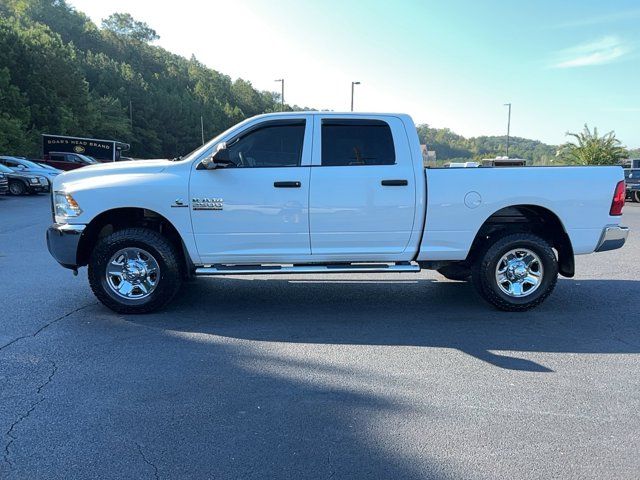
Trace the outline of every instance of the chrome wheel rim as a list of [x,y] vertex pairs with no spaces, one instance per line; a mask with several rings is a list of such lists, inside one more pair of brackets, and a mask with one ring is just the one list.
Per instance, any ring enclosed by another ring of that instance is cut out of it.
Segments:
[[119,250],[113,255],[107,264],[105,273],[107,285],[117,295],[125,299],[136,300],[144,299],[153,293],[158,283],[160,276],[160,269],[157,261],[150,253],[142,249],[130,247]]
[[538,255],[529,249],[523,248],[519,248],[511,250],[502,256],[498,262],[496,267],[495,274],[496,283],[502,292],[511,297],[518,298],[529,296],[537,290],[541,283],[543,278],[543,265]]

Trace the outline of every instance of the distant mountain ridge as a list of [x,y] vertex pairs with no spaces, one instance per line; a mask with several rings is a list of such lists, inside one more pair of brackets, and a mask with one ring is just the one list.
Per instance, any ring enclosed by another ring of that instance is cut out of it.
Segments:
[[[433,128],[426,124],[416,126],[421,144],[426,145],[429,151],[435,151],[437,163],[456,160],[463,161],[477,161],[486,158],[493,158],[506,155],[506,136],[483,136],[467,138],[455,133],[447,128]],[[549,145],[539,141],[520,137],[509,137],[509,156],[513,158],[520,158],[528,160],[531,164],[538,165],[552,164],[556,159],[557,146]]]

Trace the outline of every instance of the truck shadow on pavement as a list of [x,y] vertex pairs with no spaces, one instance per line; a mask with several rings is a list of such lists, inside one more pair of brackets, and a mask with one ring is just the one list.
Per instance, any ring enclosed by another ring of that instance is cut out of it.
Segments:
[[180,298],[165,311],[153,317],[129,317],[130,321],[157,328],[258,341],[350,345],[420,346],[457,349],[496,367],[533,372],[553,372],[551,368],[510,352],[537,352],[580,353],[640,353],[640,330],[620,298],[630,298],[640,290],[640,282],[629,280],[559,280],[556,291],[543,305],[532,311],[521,313],[508,313],[495,310],[480,299],[469,284],[421,279],[383,280],[265,279],[223,278],[207,279],[186,285]]

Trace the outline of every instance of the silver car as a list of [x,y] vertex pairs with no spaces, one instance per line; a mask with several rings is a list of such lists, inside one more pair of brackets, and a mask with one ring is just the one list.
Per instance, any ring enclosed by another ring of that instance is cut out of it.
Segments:
[[33,174],[46,178],[50,187],[53,183],[53,179],[64,171],[49,166],[40,164],[22,157],[12,156],[0,156],[0,164],[2,164],[16,172]]

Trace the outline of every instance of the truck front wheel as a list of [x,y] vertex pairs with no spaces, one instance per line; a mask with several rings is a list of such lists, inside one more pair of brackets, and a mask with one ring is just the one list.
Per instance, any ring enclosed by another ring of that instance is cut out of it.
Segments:
[[472,281],[479,294],[487,301],[499,309],[506,311],[524,311],[532,308],[543,302],[553,290],[557,281],[558,265],[554,251],[545,240],[535,235],[526,233],[513,233],[500,238],[484,247],[472,269]]
[[180,264],[180,257],[172,243],[158,232],[143,228],[130,228],[117,231],[101,239],[92,252],[88,266],[89,283],[95,295],[105,306],[118,313],[146,313],[159,309],[168,303],[178,292],[182,279]]

